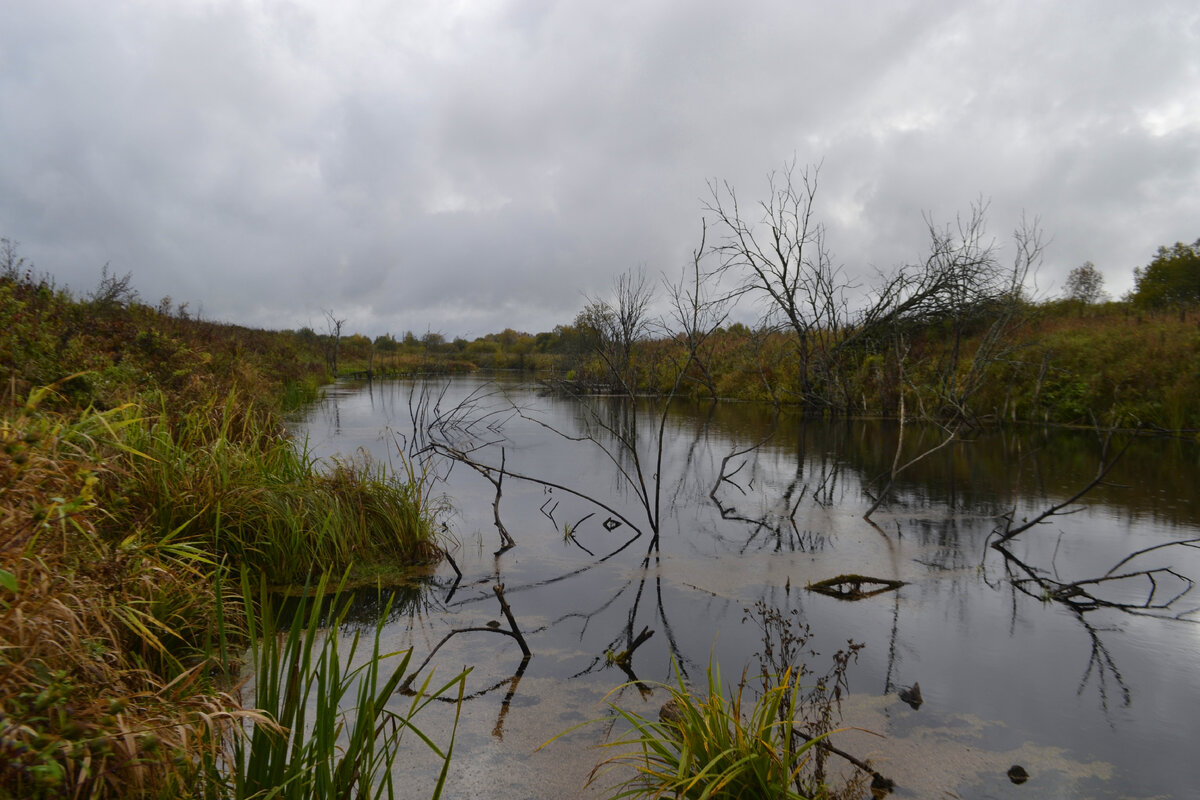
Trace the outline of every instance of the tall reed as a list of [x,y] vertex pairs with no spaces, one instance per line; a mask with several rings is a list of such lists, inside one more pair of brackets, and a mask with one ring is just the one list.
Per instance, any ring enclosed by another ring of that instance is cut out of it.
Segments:
[[[248,800],[252,798],[278,798],[282,800],[325,800],[333,798],[394,798],[394,766],[407,733],[424,744],[431,759],[442,764],[432,798],[440,797],[450,764],[468,669],[433,689],[431,674],[409,701],[399,701],[397,690],[408,673],[412,651],[381,653],[381,640],[386,610],[375,628],[369,656],[359,659],[360,635],[357,631],[344,649],[337,634],[350,605],[337,589],[330,596],[328,575],[319,579],[312,593],[307,592],[288,624],[277,615],[276,601],[261,584],[256,598],[245,575],[241,588],[246,603],[258,606],[260,614],[248,616],[255,707],[260,715],[249,728],[236,733],[222,759],[209,765],[208,799],[213,800]],[[415,725],[414,718],[434,699],[457,695],[455,720],[448,744],[438,745]],[[335,609],[331,619],[323,612],[327,600]]]

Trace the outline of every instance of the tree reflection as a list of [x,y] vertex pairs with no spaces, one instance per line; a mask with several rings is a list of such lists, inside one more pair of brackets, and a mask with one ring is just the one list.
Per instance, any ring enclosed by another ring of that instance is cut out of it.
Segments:
[[1047,566],[1029,562],[1013,553],[1014,539],[1057,516],[1069,515],[1082,510],[1078,503],[1084,495],[1109,484],[1106,479],[1133,443],[1131,439],[1114,455],[1110,455],[1111,431],[1103,440],[1094,478],[1068,498],[1055,503],[1017,524],[1015,509],[1003,515],[1001,525],[995,529],[991,547],[1002,556],[1007,584],[1013,588],[1015,620],[1015,598],[1018,593],[1068,610],[1086,632],[1091,643],[1090,656],[1078,688],[1081,695],[1090,681],[1095,681],[1102,710],[1108,712],[1110,687],[1116,688],[1125,707],[1131,704],[1131,690],[1099,633],[1117,630],[1092,624],[1086,616],[1099,611],[1191,622],[1195,609],[1178,610],[1178,603],[1194,589],[1194,580],[1179,569],[1174,559],[1165,565],[1151,561],[1152,555],[1169,556],[1185,549],[1200,549],[1200,537],[1164,542],[1134,550],[1118,560],[1105,572],[1074,580],[1061,580],[1053,561]]

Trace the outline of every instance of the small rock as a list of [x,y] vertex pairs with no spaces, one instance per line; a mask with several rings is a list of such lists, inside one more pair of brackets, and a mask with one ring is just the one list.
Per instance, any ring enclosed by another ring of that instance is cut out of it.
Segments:
[[1014,765],[1007,771],[1007,775],[1011,782],[1019,785],[1025,783],[1030,777],[1027,771],[1020,765]]

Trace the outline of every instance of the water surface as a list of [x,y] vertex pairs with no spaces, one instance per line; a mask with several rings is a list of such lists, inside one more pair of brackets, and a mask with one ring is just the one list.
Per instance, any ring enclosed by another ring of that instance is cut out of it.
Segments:
[[[609,700],[654,716],[665,694],[626,686],[630,676],[606,662],[605,651],[621,651],[645,627],[654,633],[634,654],[631,670],[643,682],[672,681],[672,663],[699,684],[712,658],[730,682],[756,665],[762,634],[745,616],[757,600],[791,613],[809,625],[823,660],[851,639],[866,645],[852,669],[844,722],[880,734],[840,733],[834,743],[868,758],[898,785],[895,797],[1190,798],[1196,794],[1195,732],[1200,713],[1200,593],[1188,593],[1165,609],[1077,609],[1015,579],[1029,576],[986,545],[1006,511],[1019,521],[1067,498],[1094,478],[1104,445],[1096,433],[1035,428],[982,434],[943,448],[902,473],[888,502],[868,525],[861,517],[895,457],[898,425],[878,422],[807,423],[753,404],[679,404],[668,414],[659,469],[655,411],[599,398],[590,401],[597,414],[518,381],[473,376],[427,383],[402,381],[332,387],[294,428],[317,456],[352,456],[359,448],[395,466],[422,436],[413,419],[444,417],[437,436],[477,459],[544,482],[504,479],[499,514],[518,546],[502,554],[491,510],[496,488],[474,470],[440,460],[437,490],[453,501],[445,532],[464,579],[443,564],[426,592],[410,592],[387,625],[388,644],[427,654],[449,630],[502,620],[492,587],[500,582],[534,653],[525,665],[515,641],[478,632],[454,636],[433,660],[438,676],[472,665],[447,797],[580,797],[608,727],[587,725],[539,751],[538,746],[579,722],[604,717]],[[1035,573],[1065,583],[1099,577],[1136,551],[1159,545],[1118,568],[1118,574],[1155,569],[1156,601],[1173,598],[1200,572],[1200,550],[1180,543],[1200,536],[1200,446],[1174,439],[1135,441],[1106,480],[1067,515],[1056,516],[1012,541],[1011,553]],[[906,582],[900,589],[851,603],[805,590],[808,583],[850,573]],[[647,512],[620,473],[635,474],[636,463],[612,434],[637,439],[650,504],[658,493],[660,540],[655,550]],[[1103,600],[1130,605],[1147,600],[1150,582],[1142,576],[1093,588]],[[430,779],[415,743],[412,759],[396,768],[407,797],[429,796]],[[905,429],[902,462],[939,443],[939,431]],[[426,732],[445,735],[454,717],[444,704],[426,719]],[[915,710],[899,700],[897,690],[919,681],[925,703]],[[1033,777],[1020,787],[1004,777],[1011,764],[1022,764]],[[455,417],[450,410],[469,397],[472,413]],[[568,487],[606,505],[608,511],[567,491]]]

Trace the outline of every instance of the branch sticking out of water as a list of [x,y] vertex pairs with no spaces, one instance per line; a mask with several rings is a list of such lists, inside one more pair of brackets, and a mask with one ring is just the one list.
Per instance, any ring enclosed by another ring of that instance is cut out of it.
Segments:
[[518,642],[525,657],[530,657],[532,654],[521,632],[509,605],[504,596],[504,584],[497,584],[492,588],[499,602],[501,609],[509,624],[511,629],[511,634]]
[[447,633],[430,652],[417,668],[406,677],[404,682],[397,691],[404,692],[409,690],[414,679],[431,660],[436,653],[450,638],[459,633],[474,632],[496,633],[508,636],[516,640],[520,646],[524,659],[530,658],[532,653],[526,642],[509,605],[504,596],[504,584],[497,584],[493,588],[500,605],[503,614],[510,626],[508,630],[501,628],[498,622],[494,622],[484,627],[471,627],[454,629]]
[[606,660],[610,663],[614,664],[626,670],[630,667],[634,651],[642,644],[654,635],[654,631],[645,626],[627,649],[617,653],[610,651],[606,654]]
[[1033,518],[1014,528],[1012,523],[1015,510],[1008,515],[1004,529],[1000,532],[997,540],[991,544],[994,549],[1003,550],[1003,545],[1018,535],[1052,517],[1052,516],[1073,513],[1073,511],[1063,511],[1073,505],[1085,495],[1104,482],[1105,478],[1134,440],[1128,440],[1118,453],[1110,459],[1108,455],[1111,434],[1111,430],[1104,440],[1099,467],[1093,480],[1068,499],[1058,504],[1052,505]]

